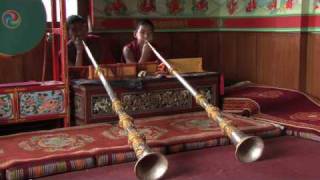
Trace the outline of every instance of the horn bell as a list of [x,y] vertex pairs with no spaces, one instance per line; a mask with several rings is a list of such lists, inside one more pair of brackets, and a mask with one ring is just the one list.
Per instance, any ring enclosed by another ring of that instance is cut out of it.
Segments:
[[263,141],[260,137],[254,136],[249,136],[242,138],[240,141],[236,146],[236,150],[235,155],[240,162],[242,162],[246,163],[253,162],[257,160],[261,157],[262,154],[264,149],[264,145]]
[[151,152],[145,155],[136,162],[134,169],[136,176],[141,180],[156,180],[161,178],[166,172],[168,168],[168,161],[165,157],[165,156],[160,153],[155,152]]

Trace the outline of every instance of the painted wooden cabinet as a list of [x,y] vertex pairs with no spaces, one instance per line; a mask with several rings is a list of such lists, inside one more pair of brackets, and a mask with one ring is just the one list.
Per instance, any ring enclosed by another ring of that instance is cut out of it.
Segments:
[[[65,87],[63,83],[58,81],[47,81],[45,82],[30,82],[18,83],[2,84],[0,87],[0,124],[11,124],[25,122],[37,121],[53,119],[66,118],[66,111],[67,107],[66,94]],[[70,123],[66,122],[65,121],[65,125]]]
[[[157,115],[163,115],[201,110],[201,107],[197,105],[191,94],[173,77],[168,77],[164,78],[152,78],[124,80],[112,80],[110,83],[118,97],[121,101],[125,109],[125,111],[134,117],[145,117]],[[78,80],[80,81],[74,81],[71,90],[71,115],[73,120],[78,124],[85,124],[99,122],[109,122],[116,121],[117,117],[113,112],[111,102],[107,95],[105,90],[99,81]],[[203,73],[191,74],[185,77],[187,81],[201,93],[205,95],[208,100],[213,104],[219,106],[220,99],[219,92],[220,74],[211,72],[213,73]]]

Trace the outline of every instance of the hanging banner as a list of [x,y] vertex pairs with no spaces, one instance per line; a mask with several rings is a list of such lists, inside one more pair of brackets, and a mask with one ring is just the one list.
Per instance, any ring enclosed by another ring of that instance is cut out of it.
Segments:
[[157,30],[179,30],[187,29],[191,30],[210,29],[217,27],[216,21],[214,17],[219,14],[219,4],[215,3],[215,1],[203,0],[91,0],[92,19],[94,30],[98,31],[111,30],[131,30],[134,26],[135,20],[143,18],[148,18],[153,21]]
[[132,31],[136,20],[144,18],[151,19],[155,25],[157,31],[201,31],[224,30],[262,31],[285,31],[318,30],[320,27],[320,0],[91,0],[91,19],[94,31]]

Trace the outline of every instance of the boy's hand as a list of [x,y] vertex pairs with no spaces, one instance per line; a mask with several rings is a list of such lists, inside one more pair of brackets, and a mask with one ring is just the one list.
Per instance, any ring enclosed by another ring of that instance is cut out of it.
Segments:
[[142,50],[142,56],[145,55],[148,57],[151,53],[152,51],[148,44],[146,43],[144,43]]
[[145,40],[145,44],[144,42],[141,52],[141,56],[138,62],[139,63],[144,63],[151,60],[155,61],[154,60],[156,59],[149,59],[152,58],[152,54],[153,52],[151,48],[147,43]]
[[75,38],[75,40],[73,41],[76,48],[77,52],[82,52],[84,49],[84,47],[81,39],[79,38]]

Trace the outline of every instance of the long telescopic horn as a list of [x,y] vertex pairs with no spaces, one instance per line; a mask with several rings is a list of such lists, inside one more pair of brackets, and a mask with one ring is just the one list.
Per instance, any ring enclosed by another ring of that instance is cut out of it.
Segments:
[[128,115],[124,110],[120,100],[116,96],[110,85],[99,68],[98,64],[95,61],[91,52],[87,46],[84,41],[82,41],[86,52],[94,67],[106,91],[112,102],[112,106],[114,111],[115,111],[119,118],[119,126],[127,132],[128,136],[128,143],[132,146],[135,153],[138,159],[135,165],[134,170],[137,177],[142,180],[153,180],[160,179],[166,172],[168,168],[168,162],[165,156],[160,153],[153,152],[146,143],[145,137],[140,134],[135,127],[133,118]]
[[196,100],[197,104],[204,108],[208,114],[209,117],[217,123],[224,133],[226,135],[231,139],[232,143],[236,146],[236,150],[235,155],[238,160],[242,162],[253,162],[259,159],[263,153],[264,145],[263,141],[260,137],[254,136],[248,136],[238,129],[230,124],[222,115],[218,107],[214,106],[208,102],[206,98],[201,94],[196,91],[174,68],[166,61],[148,41],[146,42],[155,54],[167,68],[170,74],[174,75],[182,84],[194,97]]

